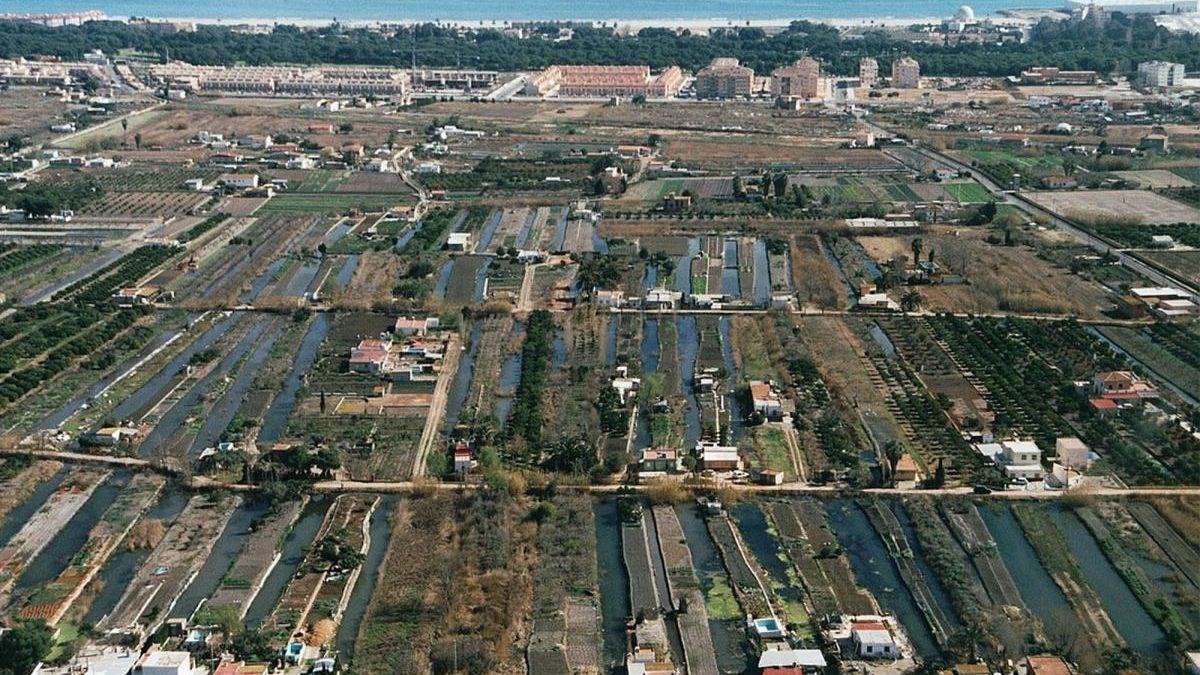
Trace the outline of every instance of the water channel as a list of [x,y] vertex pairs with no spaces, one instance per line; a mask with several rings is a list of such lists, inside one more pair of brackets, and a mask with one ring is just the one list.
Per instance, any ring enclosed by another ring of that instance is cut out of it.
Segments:
[[836,533],[839,542],[846,552],[858,583],[870,591],[884,611],[897,617],[917,652],[924,658],[937,658],[940,652],[920,611],[915,604],[885,546],[859,506],[851,500],[837,499],[826,502],[826,514],[832,531]]
[[314,498],[307,503],[300,515],[284,537],[280,550],[280,558],[263,583],[260,589],[248,606],[245,617],[246,625],[258,626],[270,613],[279,601],[303,559],[308,546],[312,544],[321,526],[332,501],[322,498]]
[[616,672],[617,664],[623,664],[627,649],[626,624],[631,615],[628,582],[621,551],[620,532],[621,524],[616,502],[612,500],[595,501],[594,510],[596,529],[596,549],[599,574],[600,606],[603,639],[602,664],[609,672]]
[[190,618],[205,599],[212,595],[230,568],[238,553],[246,541],[253,533],[253,526],[267,513],[268,505],[264,500],[251,499],[242,502],[235,510],[226,526],[217,539],[199,571],[184,590],[171,610],[170,618]]
[[398,500],[395,495],[384,496],[372,515],[369,526],[370,542],[358,579],[349,599],[339,625],[336,640],[336,648],[341,657],[340,664],[344,670],[352,656],[356,639],[377,582],[380,568],[389,546],[391,531],[391,518]]

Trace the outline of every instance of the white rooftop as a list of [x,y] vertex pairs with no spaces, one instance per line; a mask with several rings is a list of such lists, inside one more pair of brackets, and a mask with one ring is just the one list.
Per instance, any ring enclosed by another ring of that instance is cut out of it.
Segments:
[[191,661],[191,653],[183,651],[158,651],[147,653],[143,658],[140,665],[143,667],[156,667],[177,668],[181,665],[186,664],[190,669]]
[[1132,288],[1130,292],[1136,296],[1142,298],[1148,297],[1165,298],[1173,297],[1178,298],[1189,298],[1188,294],[1182,290],[1168,287],[1139,287]]
[[784,668],[797,666],[826,667],[826,661],[821,651],[816,649],[792,649],[788,650],[765,650],[760,657],[758,664],[759,669],[774,667]]

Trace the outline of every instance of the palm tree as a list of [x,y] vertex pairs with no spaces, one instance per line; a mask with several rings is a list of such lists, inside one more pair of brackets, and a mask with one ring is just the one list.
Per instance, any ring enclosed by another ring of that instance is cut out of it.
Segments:
[[923,299],[917,290],[908,290],[903,295],[900,301],[901,309],[906,312],[914,311],[922,305]]

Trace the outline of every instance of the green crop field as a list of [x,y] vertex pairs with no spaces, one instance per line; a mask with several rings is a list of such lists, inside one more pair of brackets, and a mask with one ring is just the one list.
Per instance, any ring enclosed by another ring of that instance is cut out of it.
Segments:
[[269,200],[259,211],[259,215],[278,213],[318,213],[341,212],[354,208],[367,212],[384,211],[405,201],[395,195],[377,194],[317,193],[284,193]]
[[334,192],[337,188],[349,175],[349,171],[318,169],[311,172],[304,181],[294,188],[295,192],[309,193]]
[[944,189],[955,199],[961,203],[983,203],[991,200],[991,196],[985,188],[977,183],[972,182],[970,183],[952,183],[943,185]]

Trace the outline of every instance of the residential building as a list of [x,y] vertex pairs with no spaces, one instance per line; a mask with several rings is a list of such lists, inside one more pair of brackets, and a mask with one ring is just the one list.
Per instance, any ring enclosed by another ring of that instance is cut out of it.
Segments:
[[778,393],[770,382],[760,381],[752,381],[749,386],[750,394],[754,412],[769,420],[777,420],[782,419],[784,412],[783,403]]
[[611,385],[616,391],[619,397],[621,404],[624,405],[632,399],[633,394],[637,392],[640,387],[641,378],[632,378],[628,376],[628,366],[621,366],[617,368],[617,376],[612,381]]
[[680,469],[680,460],[678,452],[673,449],[660,448],[656,449],[649,448],[642,450],[639,462],[639,473],[644,474],[655,474],[678,473]]
[[661,98],[676,96],[686,79],[681,70],[676,66],[669,67],[657,76],[652,75],[648,66],[553,65],[528,79],[525,88],[525,94],[531,96],[606,97],[631,97]]
[[706,67],[697,73],[695,84],[697,98],[706,99],[728,99],[752,96],[755,90],[755,73],[753,69],[742,65],[736,58],[716,58]]
[[1191,651],[1186,653],[1184,659],[1187,675],[1200,675],[1200,651]]
[[807,100],[816,100],[822,98],[822,90],[825,82],[822,77],[821,64],[815,59],[806,56],[796,61],[791,65],[778,68],[772,72],[771,89],[772,96],[781,101],[788,102]]
[[1097,415],[1101,417],[1109,417],[1115,414],[1120,410],[1120,406],[1113,400],[1102,398],[1090,398],[1089,404]]
[[897,461],[893,471],[893,479],[899,482],[911,482],[918,480],[919,468],[913,457],[908,453],[903,453]]
[[906,56],[895,60],[892,64],[892,79],[891,84],[893,88],[902,89],[914,89],[920,87],[920,67],[918,62],[910,57]]
[[1156,387],[1131,371],[1113,371],[1097,373],[1093,380],[1093,390],[1099,397],[1115,401],[1137,401],[1158,398],[1159,394]]
[[[1027,675],[1075,675],[1077,671],[1067,662],[1062,657],[1053,655],[1040,655],[1036,656],[1028,656],[1026,660],[1026,671]],[[1200,675],[1200,670],[1195,671]]]
[[1021,72],[1020,81],[1030,84],[1055,85],[1088,85],[1096,83],[1099,79],[1096,71],[1088,70],[1062,70],[1056,67],[1038,66]]
[[721,446],[716,443],[703,441],[697,445],[696,450],[702,468],[717,471],[733,471],[742,469],[742,460],[736,447],[728,446]]
[[469,444],[463,441],[459,441],[455,445],[452,452],[453,466],[453,471],[458,474],[464,475],[470,472],[475,465],[475,461]]
[[861,658],[874,659],[878,658],[887,659],[894,659],[899,658],[900,654],[899,648],[887,625],[881,621],[852,621],[851,626],[851,643],[855,654]]
[[318,97],[335,96],[386,96],[406,101],[411,89],[407,71],[395,68],[356,66],[201,66],[176,61],[150,67],[150,76],[159,84],[182,90],[220,93]]
[[864,57],[859,60],[859,77],[860,85],[866,89],[871,89],[878,85],[879,81],[879,67],[876,59],[869,57]]
[[1185,75],[1185,66],[1182,64],[1156,60],[1138,64],[1136,84],[1140,88],[1150,90],[1171,88],[1182,85]]
[[1090,466],[1092,459],[1092,454],[1089,447],[1077,437],[1061,437],[1056,440],[1056,454],[1058,462],[1072,469],[1085,470]]
[[826,661],[821,651],[817,649],[779,649],[764,651],[760,656],[758,664],[759,672],[764,675],[794,675],[823,672],[826,667]]
[[157,287],[136,287],[119,289],[112,297],[113,302],[117,305],[123,307],[143,306],[151,304],[160,291]]
[[450,234],[447,239],[446,246],[446,250],[465,252],[469,250],[471,246],[471,236],[469,232],[456,232]]
[[1193,13],[1198,11],[1198,5],[1197,0],[1066,0],[1066,8],[1074,12],[1085,11],[1101,11],[1105,13],[1120,12],[1126,14],[1170,14]]
[[978,451],[1003,469],[1011,479],[1038,480],[1045,474],[1041,464],[1042,451],[1034,441],[1007,440],[1000,443],[982,443],[975,445]]
[[389,366],[390,351],[393,343],[389,338],[382,340],[363,339],[356,347],[352,348],[349,360],[350,371],[375,375],[382,375]]
[[643,304],[646,309],[672,309],[676,308],[682,296],[680,292],[670,290],[663,288],[655,288],[647,292]]
[[618,308],[624,303],[624,293],[620,290],[615,290],[599,289],[594,292],[592,296],[594,303],[600,307],[611,308]]
[[886,293],[880,293],[869,293],[861,295],[858,300],[858,306],[867,309],[878,309],[892,311],[899,311],[901,308],[898,302],[894,300]]
[[625,191],[626,179],[626,175],[620,167],[614,166],[609,166],[599,175],[599,180],[605,194],[620,194]]
[[1076,179],[1070,176],[1062,175],[1049,175],[1041,178],[1041,186],[1047,189],[1073,189],[1078,186]]
[[191,654],[184,651],[150,651],[143,655],[134,668],[135,675],[190,675],[192,667]]
[[402,317],[397,319],[394,325],[394,331],[397,335],[408,336],[423,336],[432,331],[438,330],[440,326],[440,321],[438,317],[428,317],[422,318],[406,317]]
[[670,213],[676,213],[686,211],[691,209],[693,202],[691,194],[679,194],[672,191],[663,197],[663,210]]
[[259,178],[257,174],[243,173],[232,173],[230,174],[224,174],[219,178],[219,182],[226,187],[238,189],[250,189],[259,187]]

